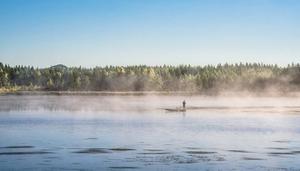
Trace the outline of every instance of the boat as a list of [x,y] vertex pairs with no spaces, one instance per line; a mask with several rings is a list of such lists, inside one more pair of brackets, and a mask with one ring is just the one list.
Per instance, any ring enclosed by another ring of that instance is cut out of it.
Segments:
[[184,108],[165,108],[166,111],[171,112],[186,112],[186,109]]

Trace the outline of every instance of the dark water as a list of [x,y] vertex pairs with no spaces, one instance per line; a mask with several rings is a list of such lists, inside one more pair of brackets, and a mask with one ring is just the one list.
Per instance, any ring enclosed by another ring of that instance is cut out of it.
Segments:
[[[300,101],[296,98],[223,98],[178,96],[44,96],[25,96],[0,96],[0,171],[13,170],[107,170],[226,170],[300,170]],[[179,112],[165,112],[162,108],[171,108],[179,106],[184,98],[187,102],[188,109],[185,113]]]

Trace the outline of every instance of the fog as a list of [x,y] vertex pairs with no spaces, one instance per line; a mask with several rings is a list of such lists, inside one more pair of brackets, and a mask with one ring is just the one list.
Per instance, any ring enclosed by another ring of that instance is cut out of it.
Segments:
[[94,112],[109,111],[130,111],[134,112],[153,111],[163,111],[167,108],[176,108],[181,107],[184,99],[187,103],[187,111],[215,111],[232,112],[236,111],[253,112],[257,111],[264,112],[262,111],[271,112],[290,112],[295,113],[300,112],[300,102],[298,96],[259,96],[247,95],[232,96],[232,94],[228,94],[220,96],[204,96],[189,94],[181,94],[165,95],[154,94],[148,93],[150,94],[136,95],[125,94],[121,95],[120,94],[108,95],[62,95],[8,95],[0,96],[0,111],[39,111],[43,110],[50,111],[90,111]]

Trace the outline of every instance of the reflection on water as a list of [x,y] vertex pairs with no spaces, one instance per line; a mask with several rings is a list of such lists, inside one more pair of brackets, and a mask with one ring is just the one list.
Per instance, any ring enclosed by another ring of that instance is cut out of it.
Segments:
[[[49,95],[41,96],[11,96],[0,96],[0,170],[121,170],[300,170],[300,114],[300,101],[296,98],[220,98],[189,96],[89,96],[53,96]],[[184,98],[187,102],[187,109],[186,113],[178,112],[165,112],[164,108],[178,108]]]

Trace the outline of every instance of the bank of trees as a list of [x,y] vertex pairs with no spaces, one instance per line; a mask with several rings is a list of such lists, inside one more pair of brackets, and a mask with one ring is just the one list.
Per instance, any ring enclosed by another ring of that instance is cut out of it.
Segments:
[[217,92],[227,90],[235,91],[236,90],[259,91],[269,90],[284,91],[296,91],[300,90],[300,64],[292,64],[285,67],[280,67],[276,65],[267,65],[258,63],[232,64],[197,66],[184,65],[176,66],[147,66],[143,65],[137,66],[111,66],[90,68],[74,67],[69,68],[62,65],[58,65],[47,68],[35,68],[28,66],[11,66],[0,63],[0,87],[31,87],[32,89],[61,91],[66,90],[73,91],[82,90],[105,91],[184,91],[207,92]]

